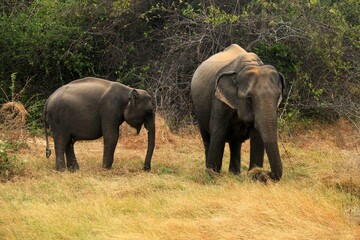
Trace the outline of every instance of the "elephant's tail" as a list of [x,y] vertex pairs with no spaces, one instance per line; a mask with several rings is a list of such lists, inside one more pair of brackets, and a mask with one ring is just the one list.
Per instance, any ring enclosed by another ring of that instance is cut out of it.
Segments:
[[48,127],[47,120],[47,104],[48,102],[46,101],[43,112],[43,124],[45,136],[46,144],[46,157],[49,158],[51,154],[51,151],[49,147],[48,134],[48,130],[47,132]]

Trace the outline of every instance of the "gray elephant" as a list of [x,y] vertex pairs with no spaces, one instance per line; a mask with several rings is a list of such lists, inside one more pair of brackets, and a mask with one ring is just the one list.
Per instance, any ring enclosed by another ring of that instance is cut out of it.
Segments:
[[269,177],[277,182],[282,176],[282,164],[279,152],[277,137],[277,108],[281,101],[285,85],[284,77],[272,66],[264,64],[256,54],[247,52],[234,43],[222,52],[215,54],[203,62],[194,73],[191,84],[191,94],[195,109],[195,113],[199,126],[205,149],[206,168],[217,172],[221,171],[225,143],[229,142],[230,152],[230,158],[229,173],[240,174],[241,143],[250,138],[250,163],[249,170],[255,167],[263,167],[264,151],[265,149],[270,163],[271,171],[264,172],[258,176],[263,179]]
[[114,153],[119,136],[119,127],[124,121],[136,129],[139,134],[143,123],[148,132],[148,146],[145,160],[144,169],[151,170],[151,160],[155,144],[155,113],[151,97],[146,91],[138,89],[134,89],[119,83],[97,78],[88,77],[73,81],[57,89],[47,100],[45,104],[43,112],[46,143],[46,155],[48,159],[51,153],[49,147],[47,128],[49,126],[53,135],[56,155],[55,170],[64,171],[66,167],[65,164],[64,152],[66,155],[66,165],[71,170],[78,170],[79,166],[74,153],[74,143],[79,140],[92,140],[97,139],[103,136],[104,143],[103,160],[103,167],[109,169],[113,166]]

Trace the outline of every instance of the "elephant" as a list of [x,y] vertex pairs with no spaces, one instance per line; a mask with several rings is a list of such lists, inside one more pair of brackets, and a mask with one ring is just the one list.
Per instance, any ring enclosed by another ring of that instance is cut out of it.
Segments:
[[[49,158],[51,154],[49,147],[47,128],[49,127],[53,135],[56,156],[55,165],[56,170],[63,171],[67,168],[72,171],[78,170],[79,166],[74,151],[74,143],[79,140],[93,140],[103,137],[104,144],[103,151],[103,168],[110,169],[113,163],[115,150],[119,136],[119,126],[125,121],[139,133],[143,124],[148,132],[148,144],[144,167],[144,170],[149,171],[151,168],[151,160],[155,145],[155,112],[151,96],[145,90],[135,89],[119,83],[92,77],[88,77],[77,80],[75,80],[59,88],[46,100],[43,112],[43,119],[46,143],[46,157]],[[66,156],[66,167],[65,164],[64,152]]]
[[225,143],[229,143],[230,155],[229,173],[240,174],[241,154],[241,146],[245,140],[250,139],[250,159],[249,170],[256,167],[263,168],[264,152],[265,150],[269,160],[271,171],[264,171],[256,176],[261,180],[265,178],[279,181],[282,176],[282,163],[279,151],[277,136],[277,110],[285,90],[285,80],[283,75],[270,65],[265,65],[255,53],[248,52],[236,44],[232,44],[221,52],[213,55],[200,64],[194,73],[191,82],[191,95],[195,110],[195,114],[199,127],[205,150],[206,169],[216,173],[220,173],[222,165]]

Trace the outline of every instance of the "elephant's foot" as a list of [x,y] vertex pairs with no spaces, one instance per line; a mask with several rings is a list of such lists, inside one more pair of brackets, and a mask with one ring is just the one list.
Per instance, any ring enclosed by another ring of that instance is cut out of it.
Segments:
[[240,168],[231,168],[230,166],[229,170],[229,174],[230,173],[234,175],[240,175]]
[[219,176],[220,174],[220,170],[218,171],[213,170],[215,169],[210,168],[206,168],[206,172],[209,177],[213,179]]
[[56,171],[63,172],[67,169],[66,168],[65,166],[57,166],[55,167]]
[[64,172],[66,169],[65,162],[63,161],[58,161],[55,163],[55,167],[56,171]]
[[76,164],[73,164],[69,166],[68,165],[68,170],[71,172],[75,172],[79,170],[80,169],[78,163],[74,163]]
[[103,163],[102,167],[105,169],[110,170],[112,167],[112,165]]
[[103,168],[107,169],[111,169],[113,164],[113,160],[112,158],[104,157],[102,165]]
[[149,166],[144,165],[144,166],[143,170],[147,172],[150,172],[151,171],[151,167]]

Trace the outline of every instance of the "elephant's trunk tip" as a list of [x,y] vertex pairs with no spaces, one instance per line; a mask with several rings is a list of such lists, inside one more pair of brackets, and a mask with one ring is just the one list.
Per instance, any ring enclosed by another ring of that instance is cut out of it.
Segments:
[[[279,182],[282,177],[283,173],[282,165],[280,161],[280,166],[278,165],[272,168],[270,174],[269,172],[269,177],[275,182]],[[271,163],[270,164],[271,166]]]
[[151,166],[145,165],[144,166],[143,170],[147,172],[150,172],[151,170]]
[[270,177],[273,181],[277,182],[280,181],[280,180],[282,176],[282,170],[281,172],[277,172],[275,173],[271,172]]

